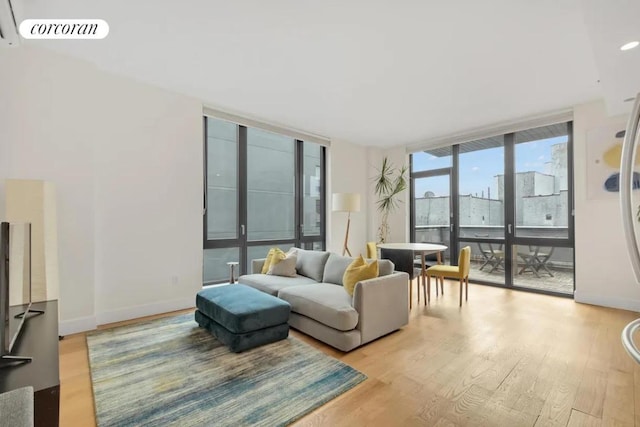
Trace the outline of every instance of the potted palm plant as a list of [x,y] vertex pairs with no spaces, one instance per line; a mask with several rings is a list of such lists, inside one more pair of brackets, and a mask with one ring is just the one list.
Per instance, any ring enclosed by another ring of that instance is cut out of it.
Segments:
[[389,214],[396,210],[401,202],[400,195],[407,187],[407,182],[406,177],[407,167],[403,166],[398,169],[390,162],[386,155],[382,160],[381,166],[378,170],[378,175],[374,177],[375,187],[375,193],[377,197],[377,208],[381,215],[381,221],[378,230],[378,243],[386,243],[390,229],[388,221]]

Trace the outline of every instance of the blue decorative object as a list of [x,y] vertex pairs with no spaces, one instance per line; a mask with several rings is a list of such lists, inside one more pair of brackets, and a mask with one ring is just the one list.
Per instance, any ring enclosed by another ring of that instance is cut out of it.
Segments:
[[289,329],[288,322],[291,306],[285,301],[245,285],[237,284],[208,288],[197,293],[196,300],[196,306],[195,319],[198,324],[209,331],[234,352],[238,352],[287,338]]
[[[604,186],[605,190],[609,192],[619,192],[619,180],[620,174],[618,173],[613,174],[605,181]],[[640,188],[640,174],[634,171],[633,176],[633,189],[635,190]]]

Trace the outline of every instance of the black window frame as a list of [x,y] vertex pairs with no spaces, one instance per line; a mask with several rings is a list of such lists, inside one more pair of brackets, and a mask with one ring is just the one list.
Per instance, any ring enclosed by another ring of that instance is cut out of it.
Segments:
[[[568,236],[550,238],[517,236],[516,231],[515,181],[516,177],[515,160],[516,132],[501,134],[504,138],[504,159],[505,193],[511,196],[505,198],[504,237],[499,239],[487,239],[475,237],[460,237],[459,232],[459,163],[460,147],[465,143],[451,144],[452,163],[451,167],[419,171],[413,171],[413,154],[410,155],[410,236],[411,242],[415,242],[416,235],[414,183],[416,179],[450,173],[451,215],[450,259],[452,264],[457,264],[458,248],[461,243],[503,243],[505,250],[505,283],[500,283],[474,279],[474,283],[570,298],[574,298],[575,288],[575,229],[574,170],[574,149],[573,120],[563,122],[567,127],[567,174],[568,220],[567,224]],[[513,284],[513,267],[510,261],[513,257],[512,248],[517,245],[533,245],[571,248],[573,252],[573,287],[574,293],[570,294],[520,286]]]
[[[294,199],[294,223],[295,236],[291,239],[257,240],[248,240],[246,229],[248,217],[247,206],[248,189],[247,180],[247,165],[248,149],[247,126],[234,123],[237,127],[238,131],[237,181],[238,185],[237,191],[238,219],[235,239],[224,239],[208,240],[208,199],[207,195],[208,153],[208,118],[225,121],[212,116],[205,116],[203,118],[203,152],[204,156],[203,167],[204,186],[203,191],[203,250],[214,249],[239,248],[239,274],[247,274],[249,270],[248,248],[255,246],[269,246],[290,245],[300,248],[311,249],[314,244],[320,243],[322,251],[326,249],[326,147],[320,144],[320,208],[320,234],[308,236],[304,235],[304,225],[302,221],[304,217],[304,141],[296,138],[294,148],[295,170]],[[203,286],[228,282],[225,280],[204,281],[204,263],[203,261]]]

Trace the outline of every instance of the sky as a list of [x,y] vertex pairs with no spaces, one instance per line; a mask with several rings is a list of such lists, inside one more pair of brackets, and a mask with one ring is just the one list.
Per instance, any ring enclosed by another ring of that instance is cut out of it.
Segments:
[[[471,194],[481,196],[483,191],[486,198],[490,187],[491,198],[497,198],[497,190],[494,176],[504,173],[504,147],[497,147],[488,149],[459,154],[459,182],[461,195]],[[536,171],[545,173],[545,162],[551,161],[551,145],[567,142],[567,136],[558,137],[516,144],[515,153],[516,172]],[[427,191],[433,192],[436,196],[449,195],[449,180],[447,176],[438,176],[416,180],[416,196],[423,195]],[[439,158],[423,152],[413,154],[413,163],[414,171],[420,171],[436,169],[451,166],[451,156]]]

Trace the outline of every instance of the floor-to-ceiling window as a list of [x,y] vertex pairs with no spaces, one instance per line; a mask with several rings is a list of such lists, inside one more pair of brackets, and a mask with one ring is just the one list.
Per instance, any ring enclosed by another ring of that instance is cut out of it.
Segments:
[[444,255],[445,260],[450,259],[452,238],[454,237],[451,218],[454,214],[452,200],[452,179],[453,163],[452,147],[445,147],[438,150],[435,155],[423,152],[413,154],[411,158],[411,183],[410,187],[411,197],[413,203],[411,219],[412,241],[417,242],[425,242],[443,244],[449,248]]
[[[456,251],[450,251],[454,263],[459,248],[470,245],[472,252],[470,279],[477,282],[572,296],[574,288],[573,254],[572,125],[569,121],[463,143],[449,147],[426,150],[412,155],[412,220],[413,240],[419,242],[442,242]],[[450,163],[448,184],[440,178],[446,169],[430,170],[429,164],[439,165],[443,162]],[[439,218],[450,217],[450,222],[445,223]],[[438,235],[448,235],[448,243]]]
[[241,273],[249,272],[251,259],[263,258],[271,247],[277,246],[284,250],[294,246],[312,249],[324,249],[325,235],[324,146],[255,128],[250,128],[210,117],[205,117],[205,176],[206,184],[204,223],[204,261],[203,282],[206,284],[227,281],[229,276],[228,262],[240,262],[239,269]]

